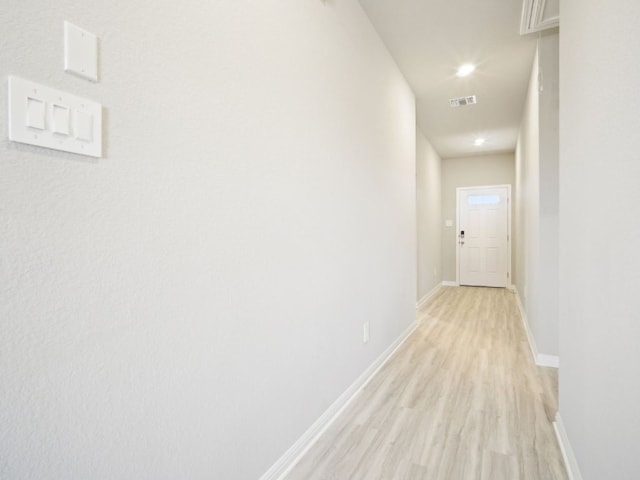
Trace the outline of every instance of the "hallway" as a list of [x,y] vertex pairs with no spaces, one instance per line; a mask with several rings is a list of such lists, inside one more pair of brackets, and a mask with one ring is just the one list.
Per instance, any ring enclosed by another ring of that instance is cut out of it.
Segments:
[[557,407],[548,375],[533,364],[514,295],[504,289],[443,287],[433,299],[418,312],[419,327],[341,416],[291,471],[286,480],[408,479],[445,480],[489,479],[494,480],[563,480],[567,478],[551,421]]

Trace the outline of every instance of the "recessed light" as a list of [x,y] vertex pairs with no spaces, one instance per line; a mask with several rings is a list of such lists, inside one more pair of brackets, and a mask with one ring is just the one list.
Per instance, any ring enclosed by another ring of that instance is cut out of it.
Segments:
[[474,146],[482,146],[485,142],[486,140],[483,138],[476,138],[474,142]]
[[475,71],[475,65],[471,64],[462,64],[458,69],[456,75],[459,77],[465,77],[469,75],[473,72]]

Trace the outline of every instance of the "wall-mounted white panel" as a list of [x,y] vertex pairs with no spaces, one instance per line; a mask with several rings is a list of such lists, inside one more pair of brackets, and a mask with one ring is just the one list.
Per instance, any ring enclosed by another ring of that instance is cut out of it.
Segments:
[[9,139],[18,142],[95,157],[102,157],[102,108],[101,104],[17,77],[9,77]]
[[98,63],[97,59],[98,45],[98,40],[96,35],[65,21],[64,24],[64,68],[66,72],[70,72],[93,81],[98,81]]

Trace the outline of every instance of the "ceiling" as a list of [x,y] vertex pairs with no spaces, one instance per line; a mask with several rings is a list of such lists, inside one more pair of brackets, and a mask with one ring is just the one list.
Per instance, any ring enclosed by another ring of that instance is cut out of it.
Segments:
[[[458,157],[514,150],[528,86],[538,34],[520,35],[522,0],[361,0],[361,4],[401,69],[416,95],[417,120],[419,128],[442,158]],[[471,95],[477,95],[477,105],[451,108],[448,99]],[[456,69],[463,63],[474,63],[477,70],[466,78],[456,77]],[[486,138],[483,146],[473,146],[477,137]]]

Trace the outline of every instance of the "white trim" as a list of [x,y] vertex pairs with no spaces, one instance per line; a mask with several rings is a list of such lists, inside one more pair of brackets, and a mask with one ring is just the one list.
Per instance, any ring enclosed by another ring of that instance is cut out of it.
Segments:
[[516,286],[512,284],[511,289],[515,295],[517,304],[523,324],[533,359],[536,365],[546,367],[559,368],[559,357],[555,355],[542,354],[538,352],[537,346],[529,325],[528,318]]
[[441,284],[437,284],[433,289],[426,294],[418,301],[416,305],[416,309],[419,309],[426,305],[431,298],[440,290],[442,286]]
[[512,272],[512,250],[513,238],[512,215],[512,188],[511,184],[507,184],[508,197],[507,201],[508,219],[507,217],[508,225],[507,255],[507,287],[510,286],[513,279]]
[[459,201],[460,193],[459,188],[456,188],[456,223],[455,238],[456,264],[456,268],[455,272],[456,276],[455,282],[456,286],[460,285],[459,281],[460,261],[460,237],[459,239],[460,231],[460,212]]
[[515,295],[516,301],[518,307],[525,331],[530,349],[531,350],[532,358],[535,362],[537,355],[537,347],[532,333],[529,326],[528,319],[517,288],[514,284],[513,287],[513,291]]
[[559,17],[558,15],[544,19],[544,17],[546,6],[546,0],[524,0],[521,16],[520,29],[520,34],[522,35],[560,26],[559,25]]
[[566,431],[559,412],[556,416],[555,422],[553,422],[554,429],[560,448],[569,480],[581,480],[583,479]]
[[442,281],[442,286],[457,287],[459,287],[459,284],[456,282],[458,281]]
[[500,188],[507,188],[507,211],[508,215],[507,222],[508,237],[507,244],[507,277],[506,288],[510,287],[512,279],[512,267],[511,263],[513,234],[512,229],[512,188],[511,184],[504,184],[500,185],[479,186],[463,187],[456,187],[456,229],[455,233],[456,237],[456,286],[460,286],[460,258],[460,248],[458,240],[458,236],[460,231],[460,195],[461,191],[470,190],[476,190]]
[[302,457],[315,443],[319,438],[336,420],[343,411],[348,407],[361,391],[378,372],[391,358],[404,342],[408,339],[418,326],[417,322],[413,322],[352,384],[311,426],[258,480],[279,480],[285,477]]
[[539,366],[546,367],[559,368],[559,357],[556,355],[541,354],[539,352],[536,357],[535,363]]

